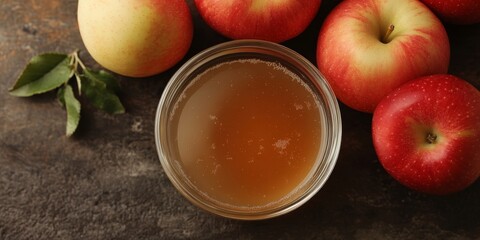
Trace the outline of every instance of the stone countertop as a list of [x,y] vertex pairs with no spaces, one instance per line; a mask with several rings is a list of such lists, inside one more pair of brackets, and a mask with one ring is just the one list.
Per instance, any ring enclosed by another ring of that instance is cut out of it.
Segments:
[[[123,90],[121,97],[127,109],[127,114],[112,116],[99,111],[82,101],[82,119],[77,133],[71,138],[64,137],[66,114],[56,101],[54,93],[27,98],[11,97],[7,92],[30,58],[42,52],[70,52],[78,48],[86,64],[96,69],[100,68],[86,52],[80,37],[76,21],[77,0],[2,0],[0,6],[0,146],[0,239],[228,239],[232,238],[251,239],[480,239],[480,180],[461,193],[441,197],[426,195],[409,190],[392,179],[381,167],[374,152],[371,139],[371,114],[360,113],[341,105],[344,132],[342,146],[337,165],[325,187],[303,206],[289,214],[269,220],[248,222],[226,219],[209,214],[193,206],[176,191],[165,175],[157,157],[154,138],[154,122],[156,107],[164,87],[179,65],[162,74],[142,79],[119,77]],[[451,41],[451,60],[450,73],[460,76],[480,89],[480,24],[468,26],[445,25]],[[295,50],[314,62],[317,34],[326,15],[339,1],[325,0],[316,19],[302,35],[283,44]],[[182,62],[205,48],[227,40],[209,29],[199,17],[193,4],[189,1],[195,24],[195,34],[192,47]]]

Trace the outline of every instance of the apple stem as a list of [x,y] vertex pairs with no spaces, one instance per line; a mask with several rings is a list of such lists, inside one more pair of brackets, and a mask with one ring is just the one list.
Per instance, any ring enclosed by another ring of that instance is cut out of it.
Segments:
[[395,26],[392,24],[390,24],[382,40],[383,43],[387,43],[389,42],[388,39],[391,34],[394,30]]
[[428,144],[432,144],[436,143],[437,137],[436,135],[432,133],[428,133],[426,137],[426,141]]

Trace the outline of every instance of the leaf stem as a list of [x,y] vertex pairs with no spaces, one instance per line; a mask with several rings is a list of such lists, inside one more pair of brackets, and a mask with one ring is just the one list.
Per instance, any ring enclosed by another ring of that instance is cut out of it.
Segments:
[[85,66],[81,61],[78,55],[78,51],[80,50],[76,50],[71,53],[68,55],[72,58],[71,59],[70,63],[73,69],[74,74],[77,84],[78,90],[78,94],[81,95],[81,81],[80,74],[78,70],[79,63],[82,68],[82,70],[85,69]]
[[75,51],[71,54],[73,54],[73,58],[75,58],[76,62],[81,66],[82,70],[86,69],[86,67],[79,57],[78,54],[78,50]]

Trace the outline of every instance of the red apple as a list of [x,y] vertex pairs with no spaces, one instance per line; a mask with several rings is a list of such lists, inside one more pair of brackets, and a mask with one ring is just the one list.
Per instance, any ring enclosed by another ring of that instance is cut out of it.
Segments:
[[480,0],[422,0],[425,4],[433,10],[439,17],[447,22],[458,24],[471,24],[480,22]]
[[319,70],[323,73],[340,101],[357,110],[367,112],[373,112],[379,101],[388,93],[405,82],[421,76],[447,72],[450,58],[450,48],[447,34],[440,20],[423,4],[416,0],[344,0],[329,14],[322,27],[318,38],[317,53],[317,62]]
[[373,141],[379,160],[388,173],[401,183],[413,189],[430,194],[446,194],[460,191],[474,182],[480,175],[480,92],[467,82],[452,75],[439,74],[420,78],[407,83],[390,93],[380,102],[373,115],[372,131]]
[[194,0],[199,12],[208,25],[221,34],[229,38],[236,39],[258,39],[276,42],[282,42],[295,37],[305,30],[317,13],[322,0],[231,0],[227,1],[223,0]]
[[189,49],[193,35],[193,25],[191,16],[188,6],[184,0],[80,0],[78,4],[78,23],[82,39],[87,49],[94,59],[104,67],[114,72],[131,77],[141,77],[150,76],[165,71],[181,60]]

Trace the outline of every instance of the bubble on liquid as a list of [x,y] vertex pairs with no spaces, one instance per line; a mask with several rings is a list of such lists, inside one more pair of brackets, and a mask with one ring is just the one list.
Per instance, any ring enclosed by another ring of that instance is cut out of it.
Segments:
[[312,109],[311,108],[311,106],[312,104],[308,101],[306,101],[304,102],[308,110]]
[[279,139],[272,144],[272,145],[274,148],[278,153],[283,154],[287,148],[291,140],[290,138],[287,138],[283,139]]
[[303,109],[303,105],[298,103],[297,103],[292,104],[294,105],[295,110],[302,110]]
[[177,101],[174,105],[171,111],[170,118],[169,116],[169,121],[173,121],[173,117],[174,117],[176,112],[179,107],[179,103],[183,101],[187,97],[185,92],[182,92],[179,97]]
[[259,145],[259,152],[258,150],[257,155],[262,155],[263,154],[264,146],[263,145]]
[[222,165],[218,164],[214,164],[214,166],[211,173],[213,174],[211,175],[215,175],[220,167]]

